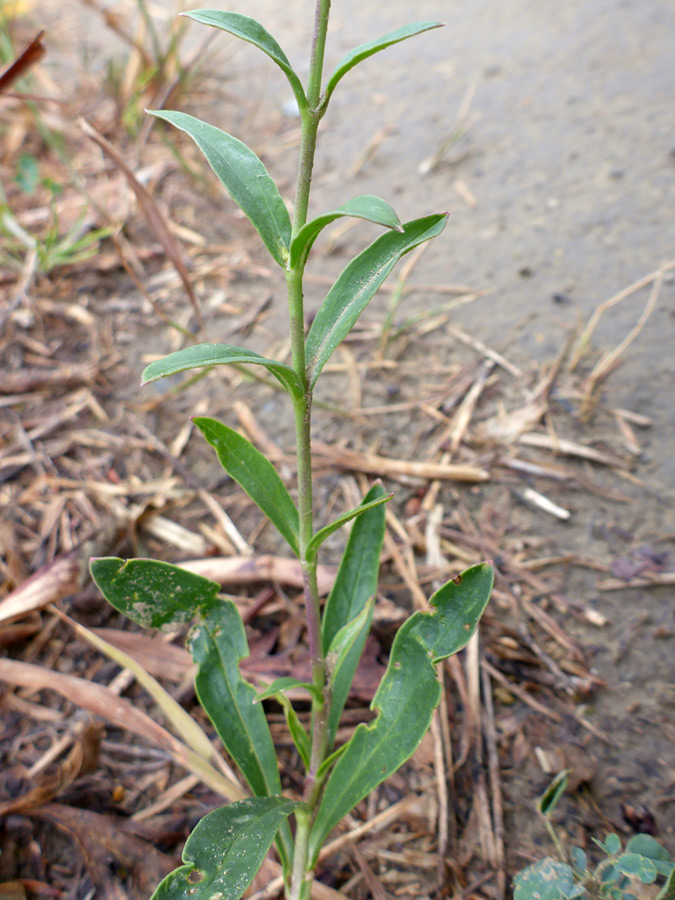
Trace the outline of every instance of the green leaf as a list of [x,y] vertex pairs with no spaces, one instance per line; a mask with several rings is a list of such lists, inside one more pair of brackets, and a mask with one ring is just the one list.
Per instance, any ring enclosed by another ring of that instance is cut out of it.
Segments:
[[314,385],[322,368],[340,343],[350,331],[369,302],[399,259],[420,244],[440,234],[444,229],[448,214],[439,214],[411,221],[404,226],[403,232],[389,232],[381,236],[347,265],[329,291],[317,313],[307,337],[306,348],[308,379]]
[[221,465],[240,486],[275,526],[287,541],[295,553],[299,556],[299,515],[295,505],[280,477],[270,462],[244,437],[218,421],[207,417],[196,417],[192,420],[202,432],[210,445],[215,449]]
[[307,545],[306,554],[308,560],[314,560],[319,549],[323,542],[333,533],[353,519],[363,515],[368,510],[384,504],[393,497],[393,492],[383,497],[379,497],[370,501],[364,501],[357,507],[344,513],[331,523],[315,533]]
[[177,111],[151,111],[152,115],[175,126],[189,135],[201,149],[214,172],[234,200],[253,224],[272,256],[282,267],[286,266],[292,229],[290,216],[278,189],[259,158],[245,144],[223,131],[192,116]]
[[[369,598],[374,596],[377,589],[381,552],[385,529],[385,506],[378,506],[365,511],[354,523],[340,565],[336,579],[325,606],[322,623],[323,651],[327,654],[337,634],[348,622],[352,621],[360,614]],[[382,483],[375,482],[363,499],[364,504],[386,496]]]
[[493,581],[493,570],[489,564],[480,564],[465,571],[458,579],[443,586],[429,601],[435,609],[433,613],[416,612],[400,627],[392,647],[388,667],[370,706],[379,713],[372,723],[359,725],[328,779],[310,838],[310,856],[313,866],[321,847],[331,829],[365,796],[412,755],[429,726],[433,712],[440,699],[441,688],[436,676],[435,665],[459,650],[468,642],[489,599]]
[[307,732],[300,721],[294,708],[290,700],[284,694],[279,694],[278,698],[283,707],[285,717],[290,734],[306,768],[309,769],[311,756],[311,740]]
[[647,834],[638,834],[630,838],[626,846],[627,852],[636,853],[653,860],[669,860],[669,851],[651,836]]
[[629,876],[638,878],[642,882],[648,884],[653,883],[656,879],[657,875],[657,871],[652,860],[637,853],[624,853],[615,860],[615,865],[619,872]]
[[[188,645],[198,669],[195,681],[196,695],[228,751],[241,771],[254,794],[261,796],[271,796],[282,792],[274,747],[263,707],[254,703],[256,691],[241,675],[239,664],[249,653],[244,626],[235,604],[227,599],[207,612],[189,636]],[[281,830],[279,840],[282,859],[286,862],[292,857],[292,839],[289,828],[286,824]]]
[[569,770],[563,770],[555,777],[537,803],[537,808],[542,815],[547,816],[551,814],[562,796],[567,787]]
[[239,900],[259,869],[281,825],[299,804],[282,796],[261,798],[250,798],[217,809],[202,818],[186,841],[182,857],[185,864],[172,872],[162,881],[153,894],[151,900]]
[[277,679],[261,692],[257,694],[254,702],[257,703],[275,696],[285,690],[296,688],[303,688],[313,695],[320,697],[320,693],[312,683],[304,682],[296,678],[288,676],[284,676]]
[[331,695],[331,705],[328,726],[328,747],[333,744],[340,720],[351,686],[371,625],[374,607],[374,598],[371,597],[362,611],[354,620],[346,625],[339,631],[331,645],[327,658],[330,673]]
[[187,370],[207,366],[230,364],[252,364],[264,366],[271,372],[291,395],[298,396],[302,395],[303,388],[297,375],[291,367],[279,362],[264,357],[252,351],[232,345],[222,344],[202,343],[179,350],[162,359],[151,363],[143,370],[142,385]]
[[307,107],[306,96],[300,80],[281,47],[268,31],[257,21],[247,16],[238,13],[207,9],[202,9],[181,13],[183,15],[200,23],[221,29],[256,46],[272,59],[282,70],[287,77],[301,111]]
[[566,900],[575,900],[575,898],[583,896],[586,892],[585,885],[577,883],[572,886],[566,893],[564,888],[560,888],[562,895],[568,899]]
[[574,887],[574,876],[570,866],[550,858],[546,858],[522,870],[514,877],[514,900],[559,900],[567,895]]
[[574,868],[577,873],[581,875],[585,874],[587,867],[587,857],[585,852],[580,848],[574,846],[570,848],[570,857]]
[[400,28],[371,41],[358,46],[342,59],[328,80],[325,92],[324,106],[328,103],[335,88],[344,75],[360,62],[380,51],[394,44],[429,30],[442,27],[442,23],[434,22],[418,22]]
[[161,628],[168,625],[189,622],[198,610],[208,609],[219,603],[217,596],[221,586],[211,580],[173,565],[155,560],[141,559],[98,558],[90,560],[90,568],[93,579],[109,603],[137,623],[147,627]]
[[401,222],[392,207],[385,200],[373,195],[361,195],[332,211],[324,214],[312,220],[303,226],[291,243],[289,267],[295,268],[301,260],[306,259],[308,253],[321,230],[338,218],[349,216],[366,220],[400,232],[402,228]]
[[604,848],[608,854],[613,855],[617,853],[621,850],[621,842],[619,837],[614,833],[610,833],[605,837],[604,844]]
[[249,653],[244,626],[235,604],[227,599],[207,613],[189,635],[189,649],[197,665],[196,688],[199,699],[226,747],[256,795],[267,796],[280,793],[281,789],[275,753],[263,707],[255,703],[256,691],[240,674],[239,664]]
[[600,873],[600,882],[603,884],[609,884],[618,880],[619,873],[614,865],[610,864],[603,867]]
[[675,867],[670,873],[666,881],[655,900],[675,900]]

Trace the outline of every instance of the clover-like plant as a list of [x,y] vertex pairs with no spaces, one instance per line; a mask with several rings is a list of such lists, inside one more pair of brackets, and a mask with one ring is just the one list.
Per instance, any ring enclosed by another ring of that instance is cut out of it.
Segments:
[[628,840],[624,849],[618,834],[608,833],[603,841],[592,838],[602,854],[602,860],[593,867],[584,849],[574,846],[566,849],[552,825],[551,816],[567,785],[567,772],[561,772],[552,782],[537,803],[537,808],[553,841],[558,859],[547,857],[532,864],[517,874],[514,879],[514,900],[634,900],[650,898],[654,900],[675,900],[675,865],[666,849],[649,834],[636,834]]
[[[233,601],[219,597],[219,586],[204,577],[160,561],[108,558],[91,561],[93,578],[111,604],[137,622],[155,628],[196,620],[187,642],[197,666],[196,687],[198,698],[247,784],[251,797],[218,773],[218,785],[231,802],[203,817],[184,846],[184,864],[162,881],[153,895],[156,900],[239,900],[275,842],[289,900],[308,900],[319,853],[330,831],[362,799],[409,758],[427,730],[442,693],[435,666],[462,648],[473,634],[491,593],[493,574],[490,564],[477,564],[440,588],[430,599],[430,612],[416,611],[400,628],[392,646],[388,667],[371,703],[376,718],[358,726],[346,745],[334,747],[338,725],[371,623],[385,526],[384,505],[390,498],[378,481],[358,506],[317,530],[313,518],[310,426],[313,391],[322,370],[396,263],[407,252],[443,232],[447,214],[437,213],[402,224],[388,202],[365,194],[308,221],[308,206],[318,127],[339,82],[359,62],[400,41],[439,26],[434,22],[416,22],[358,47],[346,56],[323,85],[322,71],[330,0],[318,0],[306,91],[278,42],[254,18],[230,12],[200,9],[186,14],[193,20],[223,30],[258,47],[276,63],[290,83],[300,115],[302,136],[293,217],[260,159],[245,144],[216,127],[179,111],[152,113],[188,134],[199,146],[219,180],[252,223],[286,278],[292,353],[290,366],[237,346],[218,344],[191,345],[149,365],[142,374],[144,383],[187,370],[229,364],[263,366],[278,381],[293,407],[297,449],[297,504],[269,460],[240,434],[211,417],[193,419],[226,471],[277,528],[302,567],[312,682],[283,677],[259,694],[242,676],[238,663],[249,654],[243,622]],[[359,217],[386,230],[347,265],[328,292],[307,334],[303,305],[303,275],[308,255],[320,231],[339,217]],[[303,796],[285,796],[262,700],[274,697],[283,705],[291,735],[306,769]],[[317,584],[317,559],[323,541],[351,520],[355,520],[331,591],[322,611]],[[284,691],[303,688],[311,702],[311,728],[306,732]],[[207,773],[211,749],[202,732],[182,734]]]

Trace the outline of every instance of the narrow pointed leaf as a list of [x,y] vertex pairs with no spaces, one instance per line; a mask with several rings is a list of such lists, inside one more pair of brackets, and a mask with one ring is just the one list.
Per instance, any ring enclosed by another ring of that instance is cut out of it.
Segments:
[[310,839],[310,856],[313,865],[321,847],[332,828],[363,798],[410,757],[426,732],[441,695],[441,687],[436,676],[435,665],[461,649],[470,638],[489,599],[493,580],[493,570],[489,564],[480,564],[465,571],[458,581],[451,581],[434,594],[429,602],[435,609],[433,613],[416,612],[400,627],[393,644],[387,669],[370,706],[378,713],[373,723],[359,725],[328,779]]
[[332,643],[327,657],[330,673],[331,695],[331,704],[328,727],[328,747],[332,746],[352,683],[371,625],[374,607],[374,598],[371,598],[358,616],[339,631]]
[[[352,528],[333,587],[324,608],[322,627],[323,651],[327,654],[338,632],[361,613],[369,599],[375,595],[379,576],[380,558],[385,529],[385,506],[378,506],[370,509],[357,518]],[[364,504],[385,497],[385,492],[382,483],[376,482],[364,497]]]
[[194,117],[177,111],[151,111],[152,115],[169,123],[188,134],[201,149],[214,172],[234,200],[253,224],[275,261],[284,268],[288,257],[292,227],[289,214],[277,187],[259,158],[243,143],[225,132]]
[[205,615],[189,636],[189,649],[197,665],[196,688],[199,699],[226,747],[256,795],[267,796],[281,792],[275,752],[263,708],[255,702],[256,692],[253,686],[242,677],[239,668],[240,661],[249,655],[244,627],[235,603],[226,599]]
[[385,496],[374,499],[344,513],[331,523],[316,532],[310,541],[307,546],[306,555],[308,560],[313,560],[316,556],[321,545],[329,536],[353,519],[361,516],[370,509],[381,505],[385,503],[393,497],[393,492]]
[[542,815],[547,816],[551,814],[554,810],[565,791],[567,787],[569,770],[563,770],[553,779],[537,803],[537,808]]
[[296,373],[290,366],[264,357],[252,351],[235,346],[224,344],[202,343],[179,350],[162,359],[150,363],[143,371],[142,385],[186,370],[208,366],[231,364],[251,364],[263,366],[271,372],[291,395],[298,396],[302,394],[302,386]]
[[360,62],[380,51],[392,45],[429,30],[441,27],[443,23],[426,21],[410,24],[357,47],[344,57],[337,66],[327,82],[325,93],[324,106],[328,103],[335,88],[344,75]]
[[297,509],[283,482],[271,463],[247,439],[218,421],[207,417],[197,417],[193,420],[210,445],[215,449],[221,465],[240,486],[275,526],[287,541],[295,553],[299,556],[299,517]]
[[208,609],[218,603],[217,595],[221,588],[218,584],[204,577],[161,561],[145,559],[98,558],[90,560],[90,568],[93,579],[109,603],[137,623],[147,627],[161,628],[168,625],[184,623],[190,621],[198,610]]
[[[253,686],[242,677],[239,667],[240,661],[250,654],[241,617],[234,603],[226,599],[207,612],[189,636],[188,646],[198,668],[195,685],[198,698],[228,751],[241,771],[254,794],[261,796],[270,796],[282,793],[274,747],[263,707],[254,703],[256,692]],[[288,856],[293,843],[287,825],[280,834],[283,845],[280,851]]]
[[259,22],[245,15],[233,12],[205,9],[183,12],[183,15],[200,23],[221,29],[235,36],[256,46],[272,59],[282,70],[287,77],[295,96],[300,110],[306,107],[307,103],[303,87],[298,76],[293,69],[286,55],[276,40]]
[[297,266],[301,259],[305,258],[322,229],[340,217],[350,217],[359,218],[401,232],[402,228],[401,222],[392,207],[385,200],[373,195],[362,195],[351,200],[335,210],[321,215],[307,223],[299,232],[291,244],[289,265],[293,268]]
[[399,259],[420,244],[440,234],[444,229],[448,214],[430,216],[407,223],[402,233],[390,232],[381,236],[347,265],[327,294],[312,324],[306,343],[306,353],[309,379],[314,384],[323,367],[336,348],[349,332],[367,305]]
[[262,798],[251,798],[216,809],[200,820],[185,844],[182,857],[185,864],[173,871],[162,881],[153,894],[150,900],[239,900],[261,866],[279,828],[298,805],[295,801],[279,796]]
[[264,700],[275,696],[286,690],[297,688],[302,688],[308,691],[310,694],[320,696],[320,693],[312,683],[304,682],[296,678],[289,676],[285,676],[279,678],[274,681],[265,689],[256,695],[254,702],[258,703]]
[[306,768],[309,769],[311,756],[311,740],[307,732],[300,721],[298,716],[290,700],[284,694],[279,694],[279,700],[282,705],[289,732]]

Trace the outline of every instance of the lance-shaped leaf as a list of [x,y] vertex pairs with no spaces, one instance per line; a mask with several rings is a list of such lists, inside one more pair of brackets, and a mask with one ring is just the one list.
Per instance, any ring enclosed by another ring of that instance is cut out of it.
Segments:
[[340,217],[350,217],[359,218],[399,232],[403,230],[400,220],[391,206],[385,200],[373,195],[361,195],[332,211],[319,216],[304,225],[293,240],[290,249],[290,267],[295,268],[301,260],[306,259],[308,253],[322,229]]
[[256,46],[272,59],[282,70],[287,77],[295,96],[300,111],[307,107],[306,97],[300,79],[293,69],[286,55],[274,37],[258,22],[252,18],[239,13],[207,9],[201,9],[181,13],[183,15],[200,23],[221,29],[235,36]]
[[197,417],[193,420],[210,445],[215,449],[221,465],[240,486],[275,526],[287,541],[295,553],[299,556],[299,517],[297,509],[283,482],[271,463],[244,437],[218,421],[207,417]]
[[[274,747],[262,705],[254,702],[257,691],[241,675],[239,664],[249,653],[244,626],[235,604],[228,600],[209,610],[189,637],[189,647],[198,669],[195,685],[198,698],[221,738],[254,793],[260,796],[269,796],[282,793]],[[293,842],[288,824],[284,824],[280,830],[277,845],[285,865],[291,858]]]
[[417,246],[441,233],[447,221],[447,214],[427,216],[407,223],[402,233],[390,232],[381,236],[346,266],[327,294],[312,324],[306,343],[306,354],[309,380],[314,384],[321,370],[333,352],[350,331],[369,302],[399,259]]
[[291,395],[300,396],[303,389],[296,372],[288,365],[264,357],[247,349],[225,344],[205,343],[186,347],[148,365],[143,371],[142,384],[147,384],[162,378],[190,369],[230,364],[251,364],[263,366],[275,376],[282,385]]
[[209,579],[165,562],[143,559],[98,558],[91,560],[90,567],[93,579],[109,603],[134,621],[146,627],[161,628],[168,625],[189,622],[198,610],[208,609],[218,603],[217,596],[221,586]]
[[378,497],[369,501],[365,501],[359,506],[344,513],[331,523],[318,531],[314,535],[307,545],[306,556],[308,560],[314,560],[320,547],[325,540],[337,530],[353,519],[362,516],[369,510],[385,503],[393,497],[393,492],[385,496]]
[[249,653],[244,627],[237,608],[231,600],[225,600],[208,612],[190,634],[189,649],[198,667],[195,684],[199,699],[226,747],[256,795],[265,796],[281,793],[281,789],[275,753],[263,707],[255,702],[256,690],[240,673],[239,664]]
[[215,810],[200,820],[185,844],[183,855],[184,864],[165,877],[153,894],[150,900],[239,900],[259,869],[281,825],[299,804],[282,796],[246,799]]
[[[322,638],[324,654],[328,653],[337,633],[360,614],[369,599],[375,595],[377,589],[381,552],[385,529],[385,511],[383,505],[369,509],[357,518],[352,528],[333,587],[330,593],[324,609],[322,624]],[[364,504],[382,498],[386,495],[382,483],[376,482],[364,497]]]
[[357,667],[370,629],[374,607],[374,598],[371,598],[359,615],[340,630],[331,645],[327,657],[330,674],[331,696],[331,704],[328,727],[328,747],[332,746]]
[[358,46],[342,59],[328,80],[322,105],[325,107],[329,101],[335,88],[344,75],[360,62],[380,51],[392,45],[429,30],[441,27],[443,23],[426,21],[411,24],[404,26],[377,39]]
[[289,214],[277,187],[259,158],[243,143],[225,132],[194,117],[177,111],[151,111],[152,115],[168,122],[188,134],[201,149],[214,172],[234,200],[253,224],[275,261],[284,268],[288,257],[292,227]]
[[424,736],[441,695],[441,687],[436,676],[435,665],[461,649],[470,638],[489,599],[493,580],[493,570],[489,564],[480,564],[469,569],[437,591],[429,601],[435,609],[433,613],[417,612],[408,619],[399,630],[394,641],[387,670],[372,701],[371,708],[378,712],[373,723],[359,725],[328,779],[323,797],[310,838],[310,857],[314,863],[321,847],[331,829],[363,798],[410,757]]

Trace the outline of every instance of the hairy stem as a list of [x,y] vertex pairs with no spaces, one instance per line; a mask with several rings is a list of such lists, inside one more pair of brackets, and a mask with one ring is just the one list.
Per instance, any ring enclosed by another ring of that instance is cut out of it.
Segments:
[[[307,871],[310,830],[322,786],[317,780],[317,772],[326,755],[328,717],[330,706],[325,659],[322,644],[316,556],[309,561],[306,550],[313,535],[311,448],[311,422],[312,388],[308,383],[306,370],[303,284],[304,260],[287,270],[287,284],[291,338],[292,364],[303,385],[303,395],[294,401],[296,441],[301,560],[313,682],[322,697],[312,701],[312,748],[305,789],[307,811],[297,816],[292,878],[289,895],[290,900],[302,900],[309,895],[311,876]],[[320,100],[323,64],[330,0],[317,0],[314,35],[312,45],[307,93],[308,109],[302,112],[302,133],[293,222],[293,238],[306,223],[320,114],[318,110]]]

